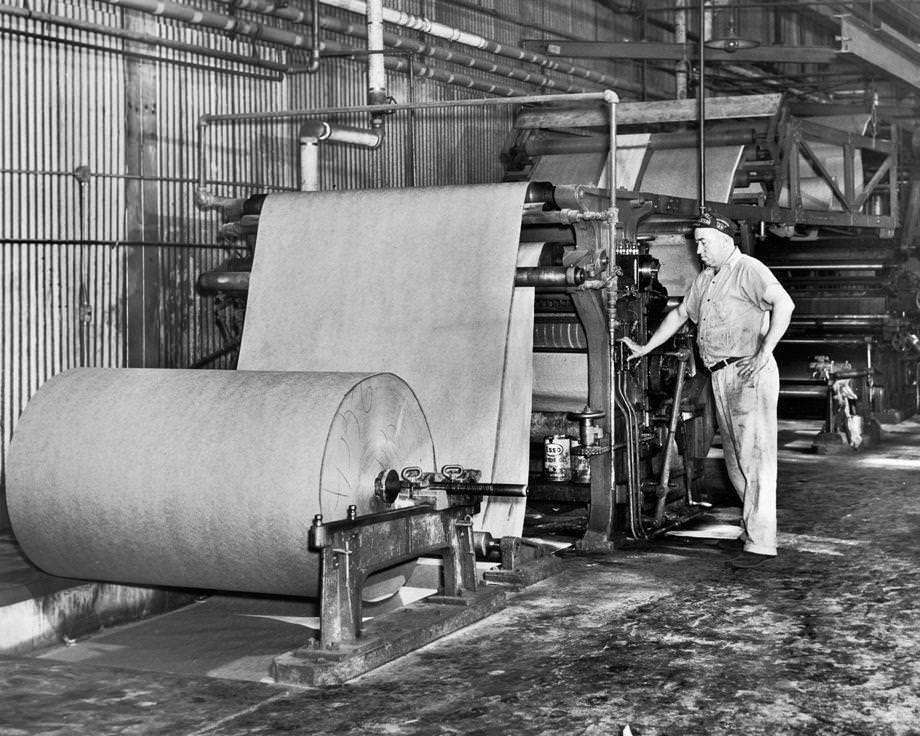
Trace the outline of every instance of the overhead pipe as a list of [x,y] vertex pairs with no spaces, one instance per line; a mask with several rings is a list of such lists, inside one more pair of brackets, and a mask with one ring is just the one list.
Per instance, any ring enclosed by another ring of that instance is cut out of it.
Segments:
[[[155,47],[165,48],[231,62],[280,73],[286,73],[292,71],[288,64],[268,61],[230,52],[204,48],[198,45],[158,37],[145,33],[67,17],[60,16],[16,6],[0,5],[0,15],[16,17],[124,40]],[[107,51],[120,52],[116,47]]]
[[[457,51],[425,43],[416,39],[383,30],[384,44],[390,48],[403,49],[420,56],[426,56],[500,76],[504,76],[547,89],[555,89],[566,93],[590,91],[581,86],[553,79],[547,76],[490,60],[486,60]],[[362,38],[367,38],[367,30],[343,19],[317,14],[310,20],[304,11],[291,6],[282,6],[269,0],[231,0],[240,8],[269,15],[300,24],[318,25],[320,29]],[[320,0],[312,0],[316,9]]]
[[385,105],[343,106],[314,109],[211,115],[206,114],[199,117],[197,124],[198,191],[196,195],[196,201],[212,196],[207,190],[207,157],[204,141],[207,129],[211,124],[239,122],[322,119],[328,116],[360,113],[394,113],[405,110],[481,107],[567,102],[607,101],[613,114],[617,98],[612,91],[563,95],[517,95],[506,98],[495,97],[491,98],[404,103]]
[[[253,23],[239,21],[229,16],[189,8],[178,3],[161,0],[102,0],[109,4],[213,29],[238,34],[292,48],[310,49],[310,42],[302,35]],[[401,59],[386,58],[383,66],[391,71],[403,73],[411,71],[415,76],[429,79],[446,84],[506,97],[527,96],[528,91],[519,88],[490,83],[461,74]],[[343,56],[360,56],[364,50],[333,42],[321,41],[318,51]],[[292,72],[295,68],[288,66],[279,71]]]
[[[518,47],[512,46],[430,20],[426,18],[383,7],[383,21],[404,27],[456,43],[528,63],[536,64],[551,70],[587,79],[601,85],[613,87],[623,87],[622,81],[604,73],[557,60],[542,54]],[[342,9],[361,15],[367,15],[367,3],[362,0],[321,0],[323,4]]]
[[[471,89],[502,97],[509,97],[528,96],[529,92],[521,88],[493,83],[473,78],[460,73],[449,72],[439,68],[430,66],[402,58],[387,57],[383,60],[385,68],[391,71],[403,73],[410,73],[415,77],[429,79],[449,85]],[[333,44],[328,42],[324,45],[331,51],[338,51],[340,55],[361,54],[360,50],[338,44]]]
[[[564,93],[589,91],[585,87],[553,79],[545,75],[528,71],[491,60],[486,60],[446,48],[428,44],[416,39],[385,31],[383,35],[385,45],[391,48],[405,50],[419,56],[426,56],[457,65],[475,69],[499,76],[503,76],[547,89],[554,89]],[[346,35],[362,37],[366,35],[363,29],[342,19],[322,15],[320,22],[322,29]]]
[[[168,0],[103,0],[110,4],[125,8],[141,11],[191,24],[209,27],[295,48],[310,48],[314,60],[318,51],[303,34],[241,20],[223,14],[205,11]],[[384,104],[387,98],[382,36],[383,26],[383,13],[382,0],[371,0],[365,5],[368,33],[368,105]],[[381,127],[383,120],[382,115],[377,115],[372,120],[373,127]],[[316,26],[314,25],[313,43],[316,41]],[[314,9],[313,20],[319,17]],[[308,71],[313,69],[312,62]]]
[[294,48],[309,48],[309,40],[302,34],[238,19],[230,16],[200,9],[169,0],[101,0],[107,4],[130,10],[140,11],[162,17],[187,23],[194,26],[200,26]]

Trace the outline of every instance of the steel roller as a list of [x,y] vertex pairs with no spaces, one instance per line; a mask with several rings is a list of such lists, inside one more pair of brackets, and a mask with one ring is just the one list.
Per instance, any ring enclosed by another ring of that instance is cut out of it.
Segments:
[[434,470],[434,449],[427,421],[411,388],[394,374],[126,369],[76,369],[51,378],[31,400],[17,428],[9,452],[7,498],[14,532],[26,555],[39,567],[54,575],[93,580],[313,597],[318,591],[318,554],[308,551],[308,530],[316,513],[329,520],[344,518],[350,504],[361,514],[375,511],[374,480],[381,469],[414,465]]

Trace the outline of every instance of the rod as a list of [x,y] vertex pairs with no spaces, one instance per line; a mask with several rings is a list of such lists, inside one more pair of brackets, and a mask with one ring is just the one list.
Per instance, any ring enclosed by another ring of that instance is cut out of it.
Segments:
[[235,246],[224,244],[208,243],[131,241],[109,240],[80,239],[44,238],[0,238],[0,245],[36,245],[75,246],[96,246],[114,248],[130,247],[157,248],[176,248],[234,250]]
[[503,483],[479,483],[447,482],[443,483],[435,482],[430,482],[428,487],[438,490],[444,490],[454,495],[464,495],[486,497],[527,497],[527,485]]
[[791,264],[780,264],[774,263],[769,265],[770,270],[795,271],[830,270],[835,271],[872,270],[879,270],[887,268],[888,264],[877,262],[855,262],[851,263],[841,262],[833,263],[829,262],[819,263],[800,263]]
[[700,0],[699,31],[699,87],[698,91],[699,103],[699,206],[701,216],[705,209],[706,162],[705,157],[706,148],[705,137],[705,0]]
[[669,422],[659,483],[656,492],[655,526],[659,526],[663,521],[669,488],[670,474],[670,466],[673,455],[673,444],[681,414],[681,404],[686,373],[687,363],[691,356],[690,350],[678,351],[679,366],[671,414]]

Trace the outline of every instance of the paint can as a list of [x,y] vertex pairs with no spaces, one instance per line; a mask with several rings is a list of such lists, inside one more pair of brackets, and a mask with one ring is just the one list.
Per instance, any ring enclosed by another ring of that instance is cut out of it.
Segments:
[[549,435],[544,437],[544,474],[547,480],[562,482],[569,481],[572,475],[571,462],[571,439],[565,435]]

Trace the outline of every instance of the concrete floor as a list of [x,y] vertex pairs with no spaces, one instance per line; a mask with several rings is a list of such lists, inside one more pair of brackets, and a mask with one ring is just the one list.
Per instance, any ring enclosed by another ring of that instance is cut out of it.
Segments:
[[782,424],[779,507],[780,556],[760,570],[734,572],[709,538],[671,537],[641,549],[602,555],[569,554],[562,574],[517,593],[504,611],[343,686],[302,691],[261,683],[24,657],[0,659],[0,734],[358,734],[426,735],[435,734],[621,734],[627,724],[634,735],[720,734],[920,734],[920,423],[913,420],[886,427],[881,445],[855,453],[821,456],[808,452],[814,425]]

